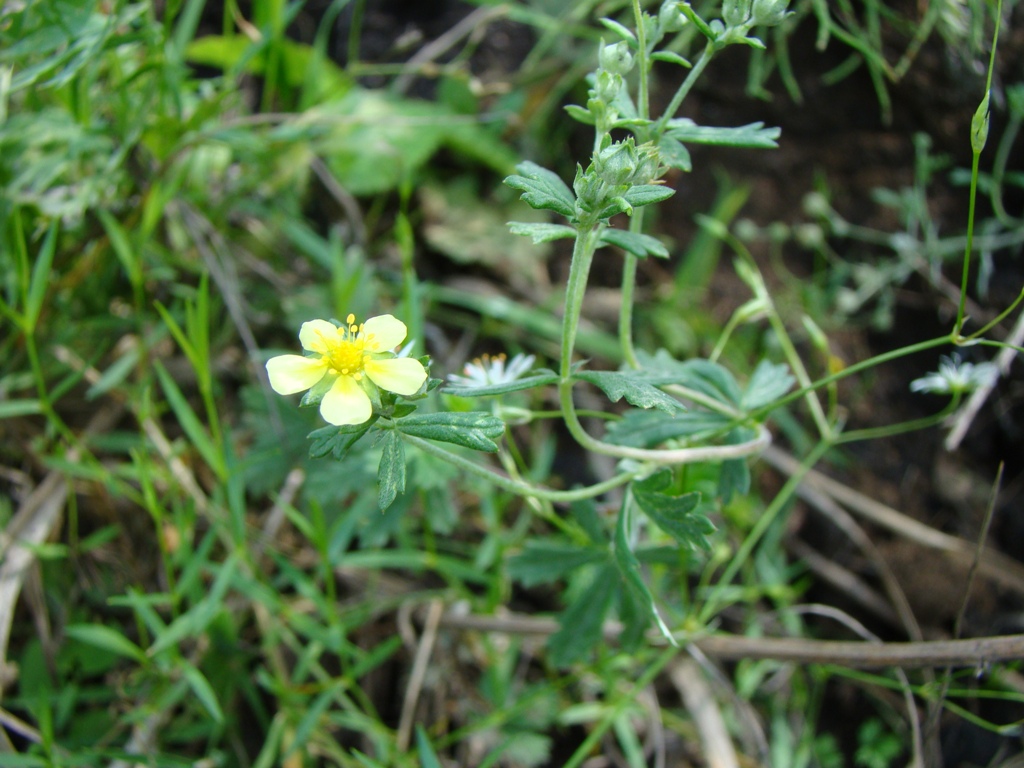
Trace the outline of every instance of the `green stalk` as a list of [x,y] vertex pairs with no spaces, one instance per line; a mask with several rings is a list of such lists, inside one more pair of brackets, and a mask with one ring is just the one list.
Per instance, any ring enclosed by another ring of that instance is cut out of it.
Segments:
[[[996,10],[992,44],[988,68],[985,95],[972,121],[971,128],[972,161],[967,234],[961,281],[961,289],[956,321],[951,337],[954,343],[962,341],[962,330],[966,319],[965,314],[968,278],[973,247],[974,224],[980,156],[985,144],[988,130],[988,104],[990,97],[997,48],[1002,16],[1002,0],[998,0]],[[979,118],[984,108],[984,118]]]
[[686,78],[674,95],[668,106],[662,115],[656,122],[651,131],[652,140],[657,140],[664,131],[667,123],[675,114],[703,71],[710,62],[717,50],[716,44],[709,42],[698,60],[690,70]]
[[535,498],[556,503],[569,503],[595,497],[628,483],[634,479],[633,473],[624,473],[590,486],[564,491],[535,486],[527,482],[513,479],[446,449],[429,440],[406,434],[401,434],[402,439],[426,453],[477,476],[494,485],[519,496]]
[[580,229],[576,236],[567,284],[562,331],[562,343],[560,357],[560,375],[563,381],[569,381],[571,386],[571,370],[573,353],[589,272],[603,225],[596,225],[589,229]]

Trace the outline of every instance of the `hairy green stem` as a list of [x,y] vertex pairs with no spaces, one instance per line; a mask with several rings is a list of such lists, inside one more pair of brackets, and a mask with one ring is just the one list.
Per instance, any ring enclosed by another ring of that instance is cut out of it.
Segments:
[[446,449],[429,440],[406,434],[401,434],[402,439],[423,451],[444,461],[479,477],[494,485],[519,496],[530,497],[557,503],[569,503],[595,497],[626,484],[634,479],[633,473],[623,473],[591,486],[569,490],[557,490],[535,486],[527,482],[513,479]]
[[920,418],[883,426],[850,431],[837,436],[834,441],[834,445],[888,437],[912,431],[916,431],[940,424],[951,414],[956,410],[962,398],[958,392],[951,400],[949,404],[939,412],[930,416]]
[[893,350],[856,363],[837,372],[821,378],[766,405],[752,411],[747,415],[753,419],[764,417],[769,412],[804,397],[808,392],[812,392],[825,386],[863,371],[893,360],[950,343],[949,337],[942,336]]
[[758,435],[753,439],[739,444],[691,447],[674,449],[644,449],[610,444],[592,437],[583,427],[579,420],[572,397],[572,380],[559,382],[559,394],[565,423],[570,433],[581,446],[596,453],[619,458],[625,458],[660,464],[685,464],[709,461],[719,461],[750,456],[760,452],[771,443],[771,433],[762,425],[758,425]]
[[595,251],[604,225],[596,225],[590,228],[579,230],[576,236],[567,284],[562,331],[562,345],[560,359],[560,375],[563,381],[570,380],[573,352],[589,273]]
[[710,62],[717,50],[715,42],[708,42],[700,57],[689,72],[686,78],[677,91],[662,115],[653,126],[651,133],[651,138],[656,140],[663,132],[668,121],[673,118],[675,114],[705,68]]

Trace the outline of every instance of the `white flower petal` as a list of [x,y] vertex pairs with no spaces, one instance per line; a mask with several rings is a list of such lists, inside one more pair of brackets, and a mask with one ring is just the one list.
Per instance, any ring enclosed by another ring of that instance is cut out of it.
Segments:
[[405,324],[393,316],[389,314],[371,318],[364,322],[362,336],[365,342],[366,349],[373,352],[390,351],[402,343],[407,334],[407,328]]
[[330,322],[323,320],[311,320],[302,324],[299,335],[300,342],[305,350],[315,352],[322,355],[327,353],[328,349],[324,342],[330,343],[340,339],[340,330]]
[[419,361],[411,358],[391,358],[378,360],[368,360],[365,365],[364,370],[374,384],[388,391],[401,395],[408,396],[417,392],[427,377],[426,370]]
[[351,376],[339,376],[320,403],[320,414],[327,422],[337,426],[362,424],[372,416],[372,404],[367,394]]
[[284,355],[274,357],[267,361],[266,368],[271,386],[277,394],[288,395],[309,389],[323,378],[327,370],[327,362],[322,359],[304,357],[296,355]]

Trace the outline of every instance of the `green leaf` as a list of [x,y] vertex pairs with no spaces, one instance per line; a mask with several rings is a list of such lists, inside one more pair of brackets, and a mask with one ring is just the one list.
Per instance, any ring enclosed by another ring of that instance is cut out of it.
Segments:
[[65,634],[69,637],[90,646],[107,651],[143,664],[147,663],[148,659],[144,651],[138,646],[116,630],[107,626],[91,624],[76,624],[65,627]]
[[585,499],[570,503],[570,514],[585,532],[590,541],[599,546],[606,546],[609,542],[603,518],[598,511],[597,506],[593,499]]
[[763,122],[757,122],[738,127],[722,127],[700,126],[688,118],[677,118],[669,121],[665,135],[682,142],[710,145],[756,148],[775,148],[781,132],[778,127],[765,128]]
[[154,366],[168,402],[173,410],[178,422],[185,432],[191,444],[200,454],[209,467],[221,478],[226,477],[227,473],[223,455],[171,376],[159,361],[154,361]]
[[503,183],[522,192],[521,199],[534,208],[551,210],[571,219],[575,216],[575,198],[569,187],[554,173],[532,162],[524,161],[515,167],[519,174],[506,177]]
[[616,402],[624,397],[629,403],[640,408],[657,408],[670,414],[683,410],[684,406],[676,400],[644,380],[643,372],[629,371],[625,372],[583,371],[574,374],[574,378],[594,384],[606,393],[612,402]]
[[[718,492],[724,504],[730,502],[734,494],[746,495],[750,490],[751,476],[749,465],[745,457],[723,461],[719,477]],[[756,433],[751,429],[743,427],[737,427],[727,436],[726,443],[732,445],[742,443],[753,439]]]
[[602,18],[598,20],[603,26],[626,42],[631,44],[631,46],[635,46],[637,41],[635,34],[629,29],[620,23],[610,18]]
[[608,425],[607,441],[619,445],[648,448],[656,446],[673,439],[691,438],[698,435],[710,436],[729,428],[733,422],[729,417],[718,413],[692,409],[669,417],[656,411],[640,410],[629,410],[621,420]]
[[692,359],[684,362],[676,361],[666,350],[659,350],[652,356],[643,352],[638,352],[641,369],[646,375],[649,382],[657,385],[678,384],[699,392],[713,399],[733,407],[738,407],[741,399],[741,390],[732,374],[719,364],[702,359]]
[[406,480],[406,468],[404,448],[400,435],[395,430],[389,430],[382,433],[383,450],[378,469],[378,501],[379,507],[383,512],[392,504],[399,494],[404,493]]
[[691,62],[675,52],[664,50],[653,53],[649,58],[653,60],[677,64],[688,69],[692,67]]
[[702,496],[697,491],[678,495],[666,493],[672,483],[672,472],[666,468],[642,480],[634,482],[632,486],[632,493],[638,507],[643,512],[664,531],[670,535],[683,547],[693,550],[700,549],[710,551],[709,535],[715,531],[715,527],[707,517],[697,510]]
[[365,435],[378,419],[378,415],[374,413],[368,421],[358,425],[328,426],[320,428],[308,434],[308,439],[312,440],[309,450],[309,458],[322,458],[330,454],[336,460],[341,460],[358,440]]
[[417,750],[419,759],[420,768],[441,768],[441,764],[432,746],[426,733],[421,725],[417,724],[416,731]]
[[595,125],[595,119],[593,114],[585,108],[575,104],[565,105],[565,110],[572,118],[581,123],[587,125]]
[[12,418],[21,416],[38,414],[42,412],[42,408],[41,401],[34,399],[15,399],[11,400],[0,400],[0,419]]
[[588,547],[545,539],[531,539],[526,542],[521,553],[510,558],[508,565],[509,576],[527,587],[554,581],[563,577],[571,571],[582,566],[600,562],[609,558],[606,549],[595,547]]
[[559,375],[547,369],[538,369],[529,376],[506,383],[483,386],[467,386],[450,383],[445,385],[443,393],[462,397],[479,397],[500,395],[546,385],[557,383],[559,379]]
[[439,413],[417,414],[400,419],[395,422],[397,428],[401,433],[426,439],[450,443],[480,451],[497,452],[499,446],[491,439],[503,436],[505,429],[505,424],[501,419],[487,412],[437,412]]
[[601,233],[601,244],[612,245],[619,247],[640,258],[650,255],[666,258],[670,255],[664,245],[657,239],[648,235],[623,230],[607,228]]
[[643,578],[639,562],[629,543],[629,533],[632,518],[630,505],[624,504],[620,511],[614,541],[614,560],[628,591],[635,600],[641,604],[649,617],[654,618],[665,637],[675,644],[668,629],[664,624],[659,614],[652,594]]
[[762,360],[753,373],[742,396],[740,404],[743,409],[750,411],[770,403],[788,392],[795,382],[795,378],[791,374],[788,366],[784,364],[774,364],[766,360]]
[[604,620],[619,590],[619,579],[616,566],[609,563],[599,570],[591,584],[581,592],[559,617],[560,629],[547,639],[551,663],[557,667],[565,667],[583,660],[602,641]]
[[623,196],[626,201],[631,205],[635,207],[639,207],[663,201],[675,194],[675,190],[669,187],[662,185],[638,185],[630,188]]
[[34,329],[40,315],[47,289],[52,283],[50,274],[56,248],[58,228],[58,221],[54,219],[48,231],[33,265],[30,281],[25,299],[25,323],[29,333]]
[[308,124],[320,126],[312,151],[323,156],[341,184],[350,192],[357,195],[377,194],[397,187],[414,175],[445,145],[501,174],[509,173],[515,162],[514,153],[485,127],[442,104],[407,98],[354,86],[341,98],[320,103],[305,112],[299,126]]
[[224,715],[221,709],[215,693],[209,682],[199,669],[190,665],[183,668],[183,676],[192,691],[202,706],[217,723],[223,723]]
[[530,237],[534,243],[538,244],[561,239],[566,239],[575,237],[577,230],[571,226],[546,223],[509,222],[508,227],[513,234]]
[[692,163],[690,154],[687,148],[680,142],[672,137],[662,136],[658,143],[659,154],[662,162],[670,167],[689,173],[692,169]]

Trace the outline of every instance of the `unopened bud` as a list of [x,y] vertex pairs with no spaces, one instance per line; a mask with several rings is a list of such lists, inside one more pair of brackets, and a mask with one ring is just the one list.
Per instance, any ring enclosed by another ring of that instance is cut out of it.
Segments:
[[751,0],[724,0],[722,6],[722,19],[728,27],[735,27],[743,25],[750,16],[751,6]]
[[658,19],[658,23],[661,29],[667,33],[672,33],[680,31],[686,24],[688,20],[679,9],[679,2],[676,0],[669,0],[663,4],[659,10]]
[[756,25],[763,26],[773,26],[779,24],[786,17],[789,0],[753,0],[751,15]]
[[624,40],[614,44],[602,46],[599,53],[599,62],[601,69],[616,75],[625,75],[630,71],[633,65],[633,56],[628,45]]
[[620,186],[630,183],[638,169],[640,162],[633,139],[629,137],[626,141],[614,143],[599,152],[595,157],[595,167],[597,172],[606,183],[613,186]]

